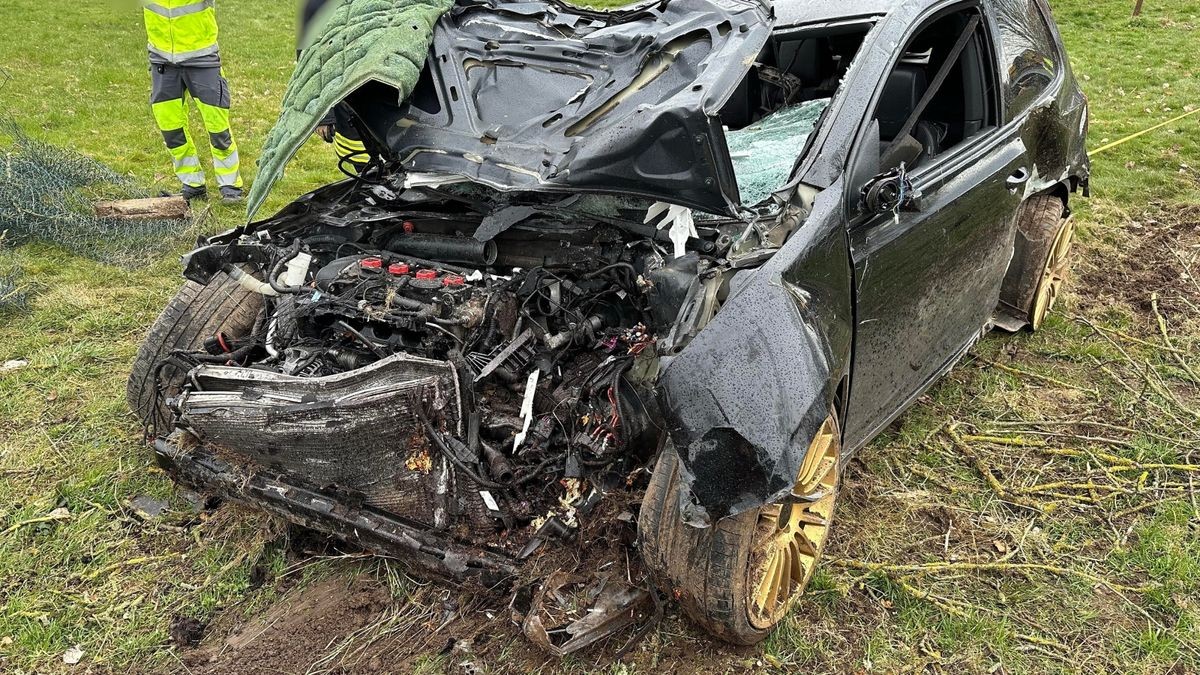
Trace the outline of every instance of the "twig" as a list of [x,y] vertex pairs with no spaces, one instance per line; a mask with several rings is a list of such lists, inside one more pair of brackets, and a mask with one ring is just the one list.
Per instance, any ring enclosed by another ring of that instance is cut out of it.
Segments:
[[1200,384],[1200,377],[1192,369],[1185,360],[1181,354],[1176,351],[1170,337],[1165,319],[1159,310],[1157,293],[1151,293],[1151,307],[1156,319],[1161,334],[1165,344],[1168,349],[1172,350],[1174,356],[1179,365],[1188,375],[1194,383]]
[[1098,399],[1101,397],[1097,390],[1084,387],[1065,382],[1052,377],[1046,376],[1005,365],[980,357],[976,357],[981,361],[990,366],[1005,372],[1019,376],[1026,377],[1057,386],[1081,391],[1090,394]]
[[965,457],[970,460],[978,472],[1000,499],[1041,512],[1051,505],[1044,505],[1012,493],[996,478],[988,464],[974,452],[957,431],[957,423],[946,424],[945,431],[955,448]]
[[[988,423],[989,426],[1009,428],[1030,425],[1042,427],[1065,426],[1087,426],[1135,434],[1140,434],[1153,438],[1178,445],[1191,445],[1200,446],[1200,441],[1193,441],[1183,438],[1169,436],[1151,431],[1132,428],[1132,427],[1083,419],[1078,420],[1063,420],[993,421]],[[1128,441],[1088,436],[1079,436],[1058,432],[1027,430],[1022,430],[1021,433],[1058,436],[1118,445],[1131,445]]]
[[1025,634],[1016,634],[1016,637],[1027,642],[1037,645],[1058,649],[1065,650],[1067,649],[1066,645],[1048,638]]
[[1036,485],[1027,487],[1015,488],[1015,491],[1026,493],[1031,492],[1045,492],[1051,490],[1067,489],[1088,490],[1093,490],[1097,489],[1113,491],[1126,494],[1133,493],[1129,489],[1117,486],[1095,483],[1089,480],[1087,483],[1075,483],[1068,481],[1061,481]]
[[[1137,392],[1122,379],[1093,357],[1100,369],[1121,386],[1132,393],[1139,400],[1144,400],[1152,404],[1179,425],[1191,429],[1191,425],[1181,420],[1170,411],[1155,401],[1149,399],[1142,393]],[[1155,384],[1149,377],[1150,372],[1158,373],[1147,361],[1143,373],[1143,379],[1148,388],[1155,389],[1158,394],[1188,414],[1195,419],[1200,419],[1200,414],[1189,409],[1170,393],[1165,390],[1165,384],[1161,386]],[[1079,319],[1084,323],[1092,328],[1094,332],[1102,337],[1118,350],[1129,364],[1137,363],[1122,346],[1093,324],[1084,319]]]
[[47,515],[29,519],[15,523],[6,529],[0,534],[5,535],[10,534],[23,527],[30,525],[69,519],[72,515],[68,512],[64,510],[63,511],[53,512]]
[[1142,346],[1158,350],[1177,353],[1184,353],[1183,351],[1173,347],[1167,347],[1136,337],[1117,329],[1100,326],[1082,317],[1074,317],[1074,320],[1091,328],[1098,333],[1112,333],[1126,340]]
[[1140,586],[1131,586],[1117,583],[1086,571],[1046,564],[997,562],[991,563],[949,562],[935,562],[920,564],[901,564],[869,563],[855,560],[839,559],[832,559],[827,562],[835,566],[874,572],[905,572],[917,574],[949,571],[982,572],[1040,571],[1061,576],[1074,576],[1109,588],[1115,591],[1125,591],[1143,593],[1157,588],[1158,584],[1148,584]]
[[[1196,277],[1191,270],[1191,264],[1186,261],[1176,248],[1172,246],[1173,247],[1168,247],[1172,254],[1179,262],[1184,271],[1185,275],[1191,282],[1198,292],[1200,292],[1200,281],[1197,281]],[[1196,258],[1193,255],[1193,260]]]
[[991,444],[1024,447],[1044,447],[1049,444],[1039,439],[1025,439],[1020,437],[1008,436],[978,435],[962,435],[961,440],[969,442],[989,443]]
[[151,562],[183,557],[183,553],[173,553],[157,556],[148,556],[132,558],[120,561],[107,565],[82,576],[82,578],[89,580],[93,580],[106,573],[125,567],[145,564]]
[[1048,448],[1041,448],[1040,452],[1053,455],[1076,457],[1091,457],[1103,460],[1113,465],[1107,468],[1112,471],[1151,470],[1200,471],[1200,465],[1196,464],[1150,463],[1144,463],[1110,454],[1097,451],[1086,453],[1080,450],[1065,448]]
[[[1190,426],[1182,420],[1170,410],[1154,400],[1147,397],[1145,390],[1141,392],[1137,391],[1127,382],[1116,374],[1110,369],[1096,360],[1096,363],[1100,370],[1111,378],[1116,383],[1127,391],[1136,399],[1151,404],[1165,416],[1169,418],[1177,425],[1183,427]],[[1147,388],[1152,388],[1148,375],[1142,374]]]
[[923,600],[931,603],[946,612],[960,618],[967,618],[966,613],[956,607],[947,599],[933,595],[931,592],[920,589],[910,584],[905,580],[888,575],[889,579],[905,592],[916,599]]
[[932,472],[924,467],[917,465],[912,465],[907,467],[910,472],[925,479],[952,494],[957,493],[957,488],[943,481]]
[[1112,518],[1117,518],[1148,510],[1168,502],[1182,501],[1180,497],[1170,497],[1145,503],[1134,507],[1125,509],[1112,514]]

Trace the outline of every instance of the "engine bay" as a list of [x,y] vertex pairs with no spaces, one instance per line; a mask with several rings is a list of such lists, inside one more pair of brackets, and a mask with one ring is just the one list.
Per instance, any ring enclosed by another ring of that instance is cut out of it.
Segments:
[[188,373],[178,392],[159,386],[172,418],[159,437],[174,433],[350,502],[377,508],[456,539],[525,558],[551,538],[567,536],[608,491],[629,488],[665,436],[653,389],[665,360],[682,350],[716,312],[741,268],[753,267],[796,220],[774,215],[766,224],[714,219],[695,222],[690,212],[638,199],[604,196],[505,195],[466,183],[412,188],[400,176],[377,182],[360,179],[329,186],[292,204],[274,218],[211,238],[185,258],[185,276],[200,283],[235,283],[262,303],[248,334],[207,336],[203,351],[174,352],[159,365],[160,383],[174,370]]

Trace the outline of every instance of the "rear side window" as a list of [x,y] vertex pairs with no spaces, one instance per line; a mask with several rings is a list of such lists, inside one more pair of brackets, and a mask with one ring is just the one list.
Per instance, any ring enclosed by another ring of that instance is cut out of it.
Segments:
[[1051,84],[1062,65],[1059,61],[1059,51],[1045,12],[1038,0],[995,0],[1005,74],[1005,99],[1011,117],[1026,111]]

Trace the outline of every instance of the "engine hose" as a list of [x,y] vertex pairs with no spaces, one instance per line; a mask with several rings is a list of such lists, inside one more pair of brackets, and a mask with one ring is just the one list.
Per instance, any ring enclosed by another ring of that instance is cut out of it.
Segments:
[[300,256],[301,241],[296,239],[285,255],[272,268],[268,276],[267,282],[272,290],[279,294],[289,293],[292,294],[305,293],[309,290],[300,285],[292,286],[279,284],[277,280],[280,275],[283,271],[284,267]]
[[260,309],[252,328],[251,335],[256,338],[264,338],[263,332],[267,322],[267,309],[265,301],[263,305]]
[[431,259],[488,266],[494,264],[498,256],[497,244],[493,241],[482,242],[470,237],[461,237],[433,234],[410,234],[406,233],[391,238],[387,243],[386,248],[392,251]]
[[246,290],[266,296],[270,296],[274,297],[280,295],[268,283],[260,281],[252,275],[246,272],[240,268],[231,264],[226,264],[221,268],[228,276]]
[[387,358],[388,355],[376,344],[357,330],[344,321],[338,320],[333,325],[334,328],[345,331],[359,341],[373,353],[377,358],[382,359]]
[[546,468],[560,459],[559,457],[550,457],[539,464],[529,473],[514,481],[516,486],[523,486],[539,476]]
[[402,309],[418,313],[432,314],[434,310],[433,306],[398,294],[388,300],[391,304]]
[[500,450],[486,443],[481,443],[483,454],[487,462],[492,477],[503,483],[511,483],[514,476],[513,470],[507,459]]

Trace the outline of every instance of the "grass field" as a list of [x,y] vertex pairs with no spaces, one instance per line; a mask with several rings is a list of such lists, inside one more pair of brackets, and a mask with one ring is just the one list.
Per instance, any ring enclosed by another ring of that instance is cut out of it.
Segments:
[[[731,650],[713,645],[673,613],[612,672],[781,670],[823,672],[1198,672],[1200,660],[1200,402],[1200,118],[1191,118],[1094,157],[1093,199],[1076,204],[1082,232],[1069,294],[1040,334],[987,337],[952,374],[852,463],[827,560],[801,608],[758,650]],[[0,673],[173,671],[184,665],[169,633],[190,618],[207,625],[212,638],[311,586],[378,584],[391,599],[352,629],[331,618],[328,637],[293,659],[291,666],[364,670],[379,666],[379,651],[406,635],[408,665],[438,670],[458,661],[438,654],[455,625],[433,638],[413,639],[408,630],[433,616],[445,597],[404,577],[393,562],[359,556],[303,559],[280,543],[283,528],[266,518],[233,506],[196,514],[152,463],[124,402],[124,378],[142,334],[179,284],[177,260],[193,231],[146,253],[145,264],[131,269],[96,262],[41,241],[0,252],[0,269],[17,268],[31,284],[28,308],[0,314],[0,361],[27,360],[28,366],[0,371]],[[74,3],[68,8],[33,0],[4,0],[7,33],[1,44],[0,113],[15,118],[31,136],[97,158],[147,188],[170,188],[169,163],[149,113],[144,41],[138,13],[109,3]],[[1091,99],[1093,148],[1200,105],[1200,1],[1147,0],[1143,17],[1130,19],[1132,0],[1051,0],[1077,73]],[[222,46],[234,94],[234,128],[248,172],[274,116],[294,57],[293,3],[221,0]],[[329,146],[313,142],[294,161],[270,208],[338,176]],[[523,668],[530,658],[502,617],[475,646],[491,670]],[[209,231],[238,223],[238,210],[215,204],[193,230]],[[141,494],[171,500],[165,516],[145,521],[129,505]],[[595,656],[547,668],[582,669],[597,663]],[[76,647],[84,652],[77,666],[64,665],[63,654]]]

